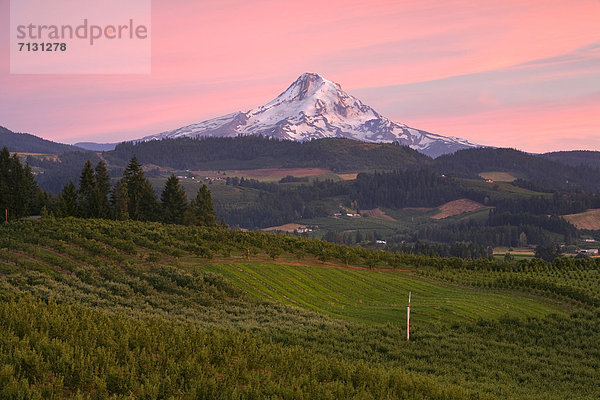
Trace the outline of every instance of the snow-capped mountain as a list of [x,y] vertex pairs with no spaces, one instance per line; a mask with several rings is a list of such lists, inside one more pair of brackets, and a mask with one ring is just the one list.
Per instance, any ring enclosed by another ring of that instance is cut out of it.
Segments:
[[237,112],[155,135],[144,137],[138,141],[143,141],[170,138],[207,136],[222,137],[230,137],[240,135],[260,135],[298,141],[304,141],[317,138],[340,137],[369,142],[398,142],[433,157],[463,149],[478,146],[463,139],[443,136],[412,128],[389,120],[358,99],[344,92],[339,84],[332,82],[314,73],[304,73],[289,87],[271,102],[246,112]]

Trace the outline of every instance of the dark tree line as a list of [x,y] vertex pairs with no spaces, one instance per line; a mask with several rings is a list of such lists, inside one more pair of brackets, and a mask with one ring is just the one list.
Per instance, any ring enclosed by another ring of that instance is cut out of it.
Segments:
[[464,259],[488,258],[492,257],[493,251],[491,247],[471,242],[437,243],[432,243],[417,241],[414,243],[400,243],[390,246],[391,251],[412,254],[418,254],[433,257],[454,257]]
[[376,169],[386,169],[392,165],[396,168],[406,168],[411,166],[431,164],[431,159],[408,147],[395,144],[374,144],[339,138],[330,138],[301,142],[258,136],[240,136],[231,138],[213,138],[209,137],[168,139],[135,143],[128,142],[120,144],[112,151],[104,154],[112,163],[121,165],[135,154],[142,161],[178,169],[237,169],[279,167],[317,167],[330,169],[337,172]]
[[549,195],[516,198],[506,197],[496,194],[492,191],[470,187],[454,177],[445,176],[426,170],[414,170],[367,173],[359,174],[350,194],[359,203],[361,208],[387,207],[392,208],[413,207],[436,207],[446,202],[462,198],[467,198],[488,205],[493,206],[500,211],[514,213],[528,213],[538,215],[544,214],[561,215],[581,212],[587,209],[600,207],[600,195],[580,190],[570,190],[552,189],[546,186],[531,184],[522,180],[518,182],[521,187],[529,186],[530,190],[541,190]]
[[184,190],[176,176],[172,175],[167,179],[159,201],[137,158],[133,157],[124,171],[122,178],[112,187],[105,163],[101,160],[93,169],[92,164],[88,159],[81,171],[78,188],[71,182],[65,185],[51,211],[55,211],[58,216],[74,216],[86,218],[110,218],[123,220],[128,219],[144,221],[157,221],[167,223],[193,225],[215,226],[217,222],[211,193],[205,184],[199,190],[196,197],[189,204]]
[[399,208],[415,206],[422,207],[434,207],[459,198],[468,196],[469,191],[464,190],[454,183],[451,178],[443,177],[429,170],[417,170],[365,173],[359,174],[351,189],[351,195],[359,204],[361,208],[368,209],[379,207]]
[[567,163],[557,162],[547,157],[528,154],[514,149],[477,148],[458,151],[453,154],[444,155],[436,159],[434,167],[437,172],[469,178],[478,178],[478,173],[486,171],[498,171],[515,172],[529,181],[544,185],[568,190],[575,189],[581,189],[592,192],[600,192],[600,170],[592,166],[583,164],[569,165]]
[[532,244],[542,244],[560,242],[573,243],[578,236],[577,229],[571,224],[562,218],[548,215],[515,214],[490,210],[488,219],[481,221],[471,219],[466,221],[440,226],[428,226],[420,229],[409,238],[413,241],[430,241],[450,243],[454,242],[469,241],[481,246],[510,246],[514,247]]
[[[569,239],[555,232],[549,231],[538,226],[534,225],[512,225],[490,226],[480,222],[471,220],[467,221],[444,226],[428,226],[420,229],[411,236],[409,240],[431,241],[448,243],[466,241],[471,241],[475,244],[482,246],[510,246],[515,247],[530,244],[537,244],[569,241]],[[523,240],[524,236],[527,240]]]
[[7,148],[5,146],[0,153],[0,202],[1,220],[7,219],[12,220],[39,213],[45,199],[44,193],[39,188],[36,183],[31,169],[28,164],[22,165],[19,159],[16,155],[11,156]]
[[567,221],[557,216],[549,215],[535,215],[527,213],[514,214],[509,212],[502,212],[497,209],[491,209],[487,220],[470,220],[439,226],[428,226],[420,229],[409,238],[413,241],[430,241],[450,243],[455,242],[470,241],[477,245],[486,247],[491,246],[525,246],[531,244],[547,244],[561,242],[573,243],[578,236],[577,229]]

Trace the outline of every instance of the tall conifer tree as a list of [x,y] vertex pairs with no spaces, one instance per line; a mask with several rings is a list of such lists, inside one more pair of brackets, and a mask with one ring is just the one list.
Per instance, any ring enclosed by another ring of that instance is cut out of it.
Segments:
[[127,189],[127,185],[120,180],[115,186],[112,191],[111,200],[113,213],[113,217],[119,220],[125,220],[129,218],[128,206],[129,204],[129,198]]
[[110,177],[108,175],[106,164],[102,161],[100,161],[95,168],[96,188],[98,200],[98,217],[105,218],[110,215],[110,210],[109,195],[111,191]]
[[36,203],[40,191],[34,179],[30,167],[26,164],[24,167],[16,155],[11,156],[7,148],[5,146],[0,153],[0,209],[2,213],[2,220],[7,214],[9,219],[15,219],[30,215],[31,212],[39,212],[39,207]]
[[134,155],[126,168],[122,179],[121,183],[126,185],[128,196],[128,213],[130,218],[143,221],[160,219],[160,209],[153,189],[149,181],[144,175],[141,165]]
[[163,214],[163,222],[167,223],[180,224],[184,224],[184,214],[188,206],[187,198],[184,190],[176,176],[172,174],[167,180],[163,191],[161,195],[161,199]]
[[77,191],[75,186],[71,180],[63,189],[59,196],[59,208],[58,212],[61,217],[75,216],[78,214]]
[[78,196],[78,212],[79,216],[87,218],[92,217],[98,217],[98,198],[95,174],[95,172],[89,159],[85,164],[82,170],[79,183]]
[[195,199],[192,200],[191,206],[190,206],[194,224],[206,226],[215,226],[217,222],[216,212],[215,212],[213,203],[211,193],[207,186],[204,183],[199,190]]

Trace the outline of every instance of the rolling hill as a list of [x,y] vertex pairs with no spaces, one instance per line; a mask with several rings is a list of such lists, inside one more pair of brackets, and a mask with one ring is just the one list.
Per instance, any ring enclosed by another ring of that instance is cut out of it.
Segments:
[[[599,269],[596,261],[561,261],[560,267],[537,261],[509,262],[467,261],[398,255],[279,235],[137,222],[48,218],[41,221],[20,221],[0,226],[0,366],[0,396],[71,398],[88,396],[111,397],[282,398],[529,399],[598,398],[600,388],[596,375],[599,357],[595,345],[600,338],[597,314],[600,298],[597,284]],[[405,341],[404,308],[408,290],[413,291],[412,341]]]
[[81,148],[74,146],[55,142],[43,139],[37,136],[25,133],[16,133],[11,131],[4,127],[0,126],[0,148],[7,147],[10,152],[32,153],[55,154],[76,151],[84,151]]
[[212,169],[228,170],[243,169],[286,168],[327,168],[337,172],[354,172],[379,169],[405,169],[411,167],[423,167],[432,163],[430,158],[408,147],[395,144],[369,143],[340,138],[317,139],[305,142],[298,142],[251,136],[229,138],[207,138],[193,139],[187,138],[156,140],[136,143],[131,142],[119,144],[114,151],[107,152],[103,155],[109,162],[124,166],[134,154],[141,162],[178,169],[201,170]]
[[600,174],[597,168],[590,166],[574,165],[568,165],[544,156],[533,155],[513,149],[495,148],[477,148],[457,151],[456,153],[439,157],[434,162],[434,168],[441,173],[447,174],[453,174],[461,177],[478,178],[478,174],[490,171],[506,172],[511,173],[523,179],[543,186],[567,189],[583,189],[594,192],[600,191]]
[[591,209],[580,213],[564,215],[563,217],[568,221],[574,225],[579,229],[590,230],[600,230],[600,209]]
[[582,165],[598,169],[600,166],[600,152],[596,151],[559,151],[542,154],[543,157],[569,165],[574,166],[580,166]]

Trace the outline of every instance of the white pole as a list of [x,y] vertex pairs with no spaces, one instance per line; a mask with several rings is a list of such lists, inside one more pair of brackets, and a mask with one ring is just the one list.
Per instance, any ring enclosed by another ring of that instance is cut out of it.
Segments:
[[410,339],[410,307],[411,297],[411,293],[409,290],[409,299],[407,307],[407,343]]

